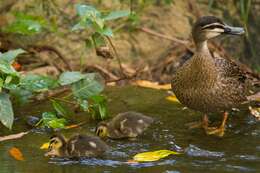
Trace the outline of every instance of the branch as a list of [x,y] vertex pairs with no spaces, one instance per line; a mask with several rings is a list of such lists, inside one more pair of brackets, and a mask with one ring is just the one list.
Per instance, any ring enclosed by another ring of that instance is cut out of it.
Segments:
[[180,39],[170,36],[165,35],[152,30],[148,28],[142,27],[136,27],[138,28],[135,28],[139,30],[155,36],[161,38],[169,40],[183,45],[186,46],[187,43],[188,45],[188,41],[184,40],[180,40]]
[[116,58],[116,59],[118,62],[121,72],[123,75],[123,76],[127,76],[124,72],[124,70],[122,66],[121,60],[115,47],[113,43],[112,44],[112,39],[111,41],[110,37],[106,36],[106,37],[109,42],[109,43],[111,46],[115,54]]
[[55,53],[63,62],[67,67],[68,70],[71,71],[72,71],[72,69],[70,65],[67,61],[65,57],[55,48],[50,46],[45,45],[41,46],[32,45],[31,48],[32,48],[39,52],[46,51],[50,51]]

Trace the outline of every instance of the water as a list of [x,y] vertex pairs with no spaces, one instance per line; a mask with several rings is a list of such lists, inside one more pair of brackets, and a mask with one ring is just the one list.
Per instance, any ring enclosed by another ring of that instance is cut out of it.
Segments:
[[[27,135],[20,139],[2,142],[0,144],[0,173],[29,173],[33,172],[44,173],[72,173],[89,172],[98,173],[102,172],[109,173],[135,172],[164,173],[192,173],[201,172],[214,173],[225,172],[229,173],[246,172],[260,172],[260,128],[259,123],[246,113],[233,113],[229,120],[226,133],[223,138],[219,138],[212,136],[207,136],[202,129],[198,129],[188,130],[184,124],[200,119],[201,114],[184,108],[183,106],[177,103],[170,102],[165,99],[167,95],[166,91],[161,91],[127,86],[107,88],[106,95],[108,95],[109,105],[111,115],[130,110],[138,111],[153,117],[157,120],[143,135],[134,140],[105,140],[113,149],[102,158],[97,158],[74,160],[55,158],[51,159],[44,157],[44,150],[40,150],[40,146],[44,143],[48,141],[50,134],[42,132],[34,132]],[[140,152],[155,150],[167,149],[184,152],[184,155],[173,155],[159,161],[155,162],[132,164],[126,163],[134,155]],[[41,111],[46,109],[50,106],[43,104],[33,106],[33,111],[30,106],[17,111],[16,117],[20,117],[15,122],[14,130],[11,133],[8,129],[1,128],[0,135],[2,136],[7,134],[21,132],[29,129],[25,124],[24,117],[31,115],[39,115]],[[86,120],[90,122],[85,125],[76,129],[65,130],[61,132],[67,136],[77,133],[93,133],[95,128],[96,122],[89,120],[86,115],[77,115],[77,119]],[[26,161],[17,161],[8,155],[8,150],[13,147],[18,147],[24,155]],[[209,118],[214,122],[218,123],[221,117],[217,115]]]

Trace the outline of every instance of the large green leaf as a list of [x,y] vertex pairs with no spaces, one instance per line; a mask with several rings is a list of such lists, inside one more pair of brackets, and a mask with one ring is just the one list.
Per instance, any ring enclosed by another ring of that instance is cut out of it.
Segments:
[[101,15],[101,14],[98,10],[97,11],[95,7],[88,5],[81,4],[77,4],[76,7],[77,14],[82,17],[88,17],[92,16],[96,17],[94,16],[100,17]]
[[5,61],[10,63],[14,61],[14,60],[19,54],[27,52],[22,49],[14,49],[16,50],[11,50],[0,55],[0,61]]
[[72,84],[72,89],[73,95],[79,99],[83,99],[81,100],[87,99],[92,96],[95,95],[97,95],[103,91],[104,87],[104,85],[101,80],[103,79],[98,74],[94,73],[89,73],[85,75],[85,78],[77,82]]
[[54,108],[58,115],[60,115],[66,118],[69,118],[71,113],[64,104],[59,101],[55,100],[51,100],[53,108]]
[[29,74],[21,78],[20,86],[26,89],[27,90],[35,92],[47,91],[45,90],[51,89],[58,86],[58,84],[57,80],[54,79],[49,77],[40,75],[33,74]]
[[61,74],[58,81],[60,85],[65,86],[63,85],[68,85],[76,82],[86,77],[85,76],[85,75],[79,72],[73,71],[75,72],[65,72]]
[[12,127],[13,122],[14,118],[14,115],[12,106],[11,102],[9,98],[9,95],[3,92],[1,93],[0,94],[0,120],[4,126],[8,127],[10,130]]
[[128,10],[122,10],[120,11],[113,11],[108,14],[108,15],[103,18],[105,20],[112,20],[128,16],[130,15],[130,11]]

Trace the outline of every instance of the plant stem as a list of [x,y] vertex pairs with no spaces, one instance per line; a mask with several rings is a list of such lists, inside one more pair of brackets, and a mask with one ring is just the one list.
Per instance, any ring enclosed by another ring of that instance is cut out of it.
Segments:
[[123,75],[123,76],[127,76],[124,72],[124,70],[122,66],[121,60],[115,47],[114,44],[113,44],[111,39],[109,38],[111,37],[105,36],[112,48],[115,54],[117,62],[118,62],[121,72]]

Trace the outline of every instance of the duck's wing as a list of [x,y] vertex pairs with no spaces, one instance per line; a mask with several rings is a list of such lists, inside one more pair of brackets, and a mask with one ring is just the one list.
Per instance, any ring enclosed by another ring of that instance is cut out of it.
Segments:
[[259,92],[260,88],[260,78],[259,74],[256,74],[252,72],[249,68],[243,66],[237,62],[233,61],[233,60],[220,57],[216,56],[214,56],[215,64],[220,73],[223,77],[238,83],[242,86],[246,88],[248,92],[247,95],[248,95]]

